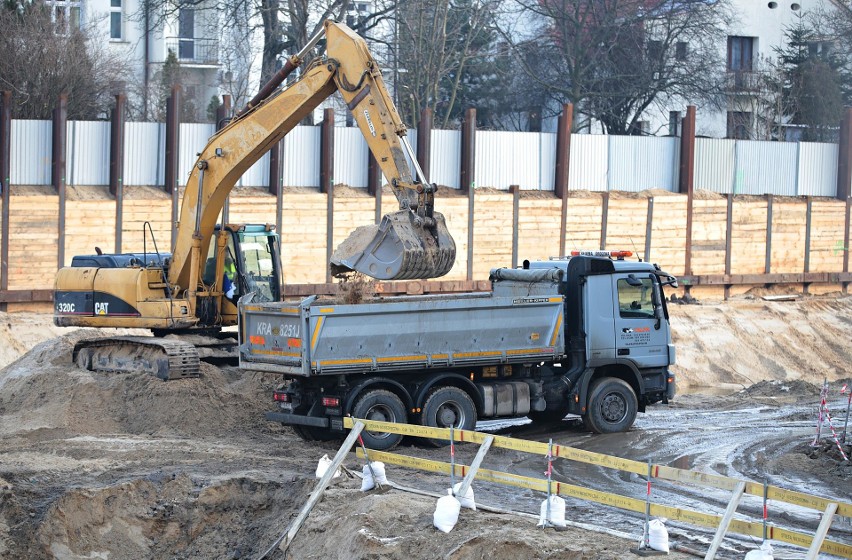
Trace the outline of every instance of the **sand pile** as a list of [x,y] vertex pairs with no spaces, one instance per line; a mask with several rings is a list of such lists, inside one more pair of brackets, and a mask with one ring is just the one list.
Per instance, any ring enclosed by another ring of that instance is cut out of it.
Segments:
[[141,373],[125,374],[93,372],[81,369],[70,363],[74,344],[79,338],[115,334],[111,331],[77,330],[58,338],[43,342],[0,372],[0,435],[46,429],[62,429],[81,435],[111,433],[201,436],[236,430],[244,430],[264,424],[263,411],[267,408],[271,386],[275,379],[258,373],[246,374],[234,368],[218,368],[202,362],[202,378],[165,382],[151,375]]
[[739,389],[767,380],[790,382],[798,380],[821,386],[824,379],[831,381],[848,377],[852,368],[852,347],[849,334],[852,323],[852,299],[807,298],[798,301],[770,302],[759,300],[742,300],[712,305],[686,306],[671,306],[673,341],[677,350],[677,371],[679,387],[693,391],[722,388]]

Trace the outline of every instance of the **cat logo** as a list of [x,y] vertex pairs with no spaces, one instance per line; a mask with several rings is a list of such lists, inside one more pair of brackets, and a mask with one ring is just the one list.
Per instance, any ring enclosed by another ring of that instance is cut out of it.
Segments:
[[108,315],[108,302],[95,302],[95,315]]

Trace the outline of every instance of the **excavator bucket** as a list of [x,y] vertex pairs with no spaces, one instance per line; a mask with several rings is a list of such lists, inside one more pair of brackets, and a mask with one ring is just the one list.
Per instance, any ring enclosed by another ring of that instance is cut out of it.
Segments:
[[332,256],[330,268],[335,276],[355,271],[380,280],[424,279],[440,277],[448,273],[455,261],[455,243],[448,230],[443,215],[434,212],[435,227],[427,228],[417,224],[418,218],[412,211],[404,210],[385,215],[380,224],[359,227],[338,247]]

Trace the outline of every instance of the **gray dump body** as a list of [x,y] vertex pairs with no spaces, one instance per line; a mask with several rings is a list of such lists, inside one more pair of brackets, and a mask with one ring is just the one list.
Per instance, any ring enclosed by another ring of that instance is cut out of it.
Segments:
[[435,296],[408,296],[356,304],[339,304],[324,302],[312,296],[300,301],[240,305],[241,328],[240,367],[303,376],[446,368],[475,364],[528,363],[560,360],[564,355],[564,301],[558,290],[561,271],[526,271],[536,275],[534,279],[512,277],[506,280],[495,279],[493,292]]

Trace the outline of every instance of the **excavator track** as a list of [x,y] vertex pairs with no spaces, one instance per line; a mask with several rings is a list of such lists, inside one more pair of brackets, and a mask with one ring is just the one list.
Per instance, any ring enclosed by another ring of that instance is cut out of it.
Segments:
[[78,366],[92,371],[107,372],[146,372],[164,380],[171,380],[200,377],[200,362],[199,353],[194,344],[177,340],[170,340],[153,337],[133,337],[128,336],[89,340],[83,340],[74,345],[73,360]]

